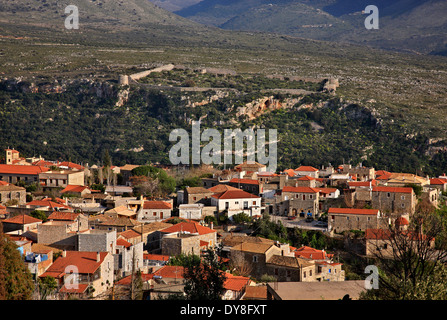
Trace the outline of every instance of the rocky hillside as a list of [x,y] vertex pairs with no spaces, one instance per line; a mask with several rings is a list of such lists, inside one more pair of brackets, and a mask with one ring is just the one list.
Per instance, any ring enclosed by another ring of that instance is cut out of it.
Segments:
[[260,0],[235,0],[231,1],[215,0],[203,0],[202,2],[180,10],[175,13],[201,23],[232,30],[238,30],[272,32],[319,40],[336,41],[341,41],[401,51],[415,51],[427,54],[443,54],[447,49],[447,2],[440,0],[406,0],[390,1],[380,0],[373,3],[379,8],[379,30],[369,31],[363,26],[367,15],[361,13],[372,2],[364,0],[359,1],[349,0],[323,0],[319,1],[299,0],[270,1]]

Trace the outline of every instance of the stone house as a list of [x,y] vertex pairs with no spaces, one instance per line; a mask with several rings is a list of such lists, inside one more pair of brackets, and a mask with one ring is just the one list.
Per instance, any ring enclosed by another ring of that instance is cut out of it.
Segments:
[[432,205],[436,208],[438,208],[439,194],[439,190],[436,188],[434,188],[424,187],[423,190],[421,197],[422,200],[424,200]]
[[50,215],[46,223],[39,224],[37,232],[37,243],[49,245],[65,249],[76,250],[78,245],[78,234],[88,231],[87,217],[82,214],[63,212],[57,212],[57,214]]
[[118,233],[124,231],[140,226],[142,223],[134,219],[126,217],[117,217],[115,218],[102,215],[98,215],[89,217],[89,229],[110,230],[114,230]]
[[157,221],[167,219],[171,217],[172,207],[171,203],[169,203],[162,201],[144,201],[143,205],[138,212],[137,216],[137,220],[141,222],[146,222]]
[[429,186],[430,184],[430,179],[427,177],[421,177],[414,174],[404,173],[390,173],[390,174],[386,176],[386,180],[381,182],[383,185],[391,187],[404,187],[412,184],[424,187],[425,186]]
[[121,232],[120,235],[124,237],[128,242],[135,243],[141,241],[144,243],[143,248],[149,252],[154,253],[161,253],[161,239],[163,235],[161,231],[172,226],[172,224],[163,222],[151,222],[146,224],[142,224],[124,232]]
[[313,178],[319,178],[319,171],[318,169],[311,166],[300,166],[294,170],[295,174],[299,176],[309,176]]
[[50,276],[57,280],[60,293],[86,295],[91,289],[91,295],[95,297],[105,292],[112,287],[114,279],[114,269],[113,256],[108,252],[96,252],[74,251],[63,251],[62,256],[55,260],[53,264],[49,267],[45,273],[40,276],[42,278]]
[[213,194],[211,198],[211,205],[217,207],[218,213],[225,211],[230,219],[233,215],[238,214],[242,212],[246,214],[251,217],[260,216],[262,212],[261,197],[252,194],[241,190],[229,190],[224,192],[220,193]]
[[0,220],[3,226],[3,232],[6,233],[20,230],[20,231],[24,232],[31,231],[36,231],[38,227],[38,226],[42,224],[42,220],[32,217],[28,215],[22,214],[23,215],[18,215],[13,217],[7,218],[9,219]]
[[210,199],[214,192],[210,190],[203,187],[189,187],[184,190],[184,196],[183,203],[187,204],[200,203],[204,204],[205,205],[209,205],[210,203]]
[[87,230],[89,231],[78,234],[78,243],[77,247],[78,251],[97,252],[108,252],[114,255],[116,248],[116,241],[117,235],[116,231],[96,230]]
[[415,212],[416,202],[416,196],[412,188],[408,187],[395,187],[381,186],[373,187],[372,194],[372,199],[371,203],[373,208],[376,208],[385,214],[388,214],[392,216],[406,214],[412,214]]
[[77,171],[63,170],[59,171],[53,170],[55,171],[48,171],[39,173],[39,183],[42,188],[45,191],[59,188],[64,189],[69,185],[74,186],[72,185],[83,186],[84,184],[84,175],[85,175],[84,171]]
[[240,300],[244,296],[245,290],[252,282],[249,277],[239,276],[235,276],[228,272],[225,273],[226,278],[224,284],[225,293],[222,296],[222,300]]
[[0,204],[7,205],[13,203],[18,205],[22,205],[26,203],[26,189],[22,187],[16,186],[12,184],[9,184],[5,185],[0,185]]
[[367,209],[345,208],[329,208],[328,213],[328,231],[336,233],[340,233],[344,231],[357,230],[364,231],[367,229],[381,227],[381,212],[377,209]]
[[[388,229],[373,229],[366,229],[365,239],[366,243],[366,256],[374,257],[377,256],[387,258],[393,258],[399,251],[393,248],[396,242],[401,245],[405,245],[406,248],[411,248],[414,250],[430,250],[434,249],[435,243],[435,239],[429,239],[426,235],[417,234],[404,230],[396,229],[396,231],[392,231]],[[424,241],[424,244],[419,243]]]
[[193,254],[200,255],[202,251],[207,248],[214,248],[217,244],[217,234],[216,230],[203,226],[195,222],[182,222],[160,231],[162,235],[161,242],[161,254],[166,255],[175,256],[181,254]]
[[447,192],[447,179],[435,178],[431,179],[430,180],[430,186],[431,188],[435,188],[439,190],[441,192]]
[[120,172],[123,178],[123,185],[130,186],[131,186],[131,181],[130,181],[133,174],[132,175],[132,170],[140,166],[138,165],[133,165],[127,164],[119,168],[120,170]]
[[266,165],[261,164],[255,161],[245,161],[244,163],[237,165],[233,168],[237,171],[242,173],[252,172],[257,173],[262,172],[266,172]]
[[263,192],[262,188],[262,184],[257,180],[253,179],[246,179],[234,178],[230,180],[228,184],[231,186],[242,190],[255,195],[258,195]]
[[359,181],[369,181],[375,179],[375,169],[371,167],[365,167],[361,166],[353,167],[350,165],[344,164],[346,165],[341,165],[341,168],[340,173],[345,174],[349,174],[349,176],[353,176]]
[[261,243],[247,242],[243,242],[234,246],[230,250],[230,263],[235,264],[243,263],[247,263],[249,269],[252,270],[250,274],[254,277],[259,278],[263,275],[268,273],[267,263],[273,255],[277,255],[282,256],[282,249],[275,244]]
[[116,241],[116,248],[114,254],[114,267],[115,275],[119,277],[123,277],[131,274],[133,270],[137,271],[144,267],[143,256],[143,242],[133,244],[127,241],[123,237],[119,237]]
[[267,274],[275,277],[277,281],[281,282],[288,281],[315,281],[315,262],[302,259],[292,256],[273,255],[270,259],[266,262]]
[[297,217],[302,212],[310,212],[314,218],[318,216],[320,195],[318,188],[302,187],[297,187],[285,186],[282,190],[280,201],[281,203],[279,207],[279,214],[287,216],[293,216]]
[[80,198],[87,194],[91,194],[91,190],[86,186],[80,185],[67,185],[64,189],[59,192],[63,195],[72,195],[76,196]]
[[20,181],[24,181],[27,184],[38,183],[39,179],[39,174],[45,172],[49,171],[49,169],[45,167],[41,166],[23,165],[16,165],[12,164],[10,165],[0,164],[0,180],[13,184],[15,184]]

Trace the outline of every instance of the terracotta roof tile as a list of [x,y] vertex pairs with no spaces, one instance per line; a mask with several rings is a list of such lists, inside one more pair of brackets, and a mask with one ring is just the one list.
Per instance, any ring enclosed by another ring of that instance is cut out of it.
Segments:
[[24,165],[12,165],[0,164],[0,173],[3,174],[12,174],[33,175],[37,175],[40,173],[49,171],[49,168],[44,167],[40,166]]
[[28,224],[42,222],[42,220],[32,217],[28,215],[22,214],[24,215],[20,215],[6,219],[2,220],[3,223],[24,224]]
[[348,208],[329,208],[328,213],[331,214],[345,214],[364,215],[377,215],[379,212],[379,210],[375,209],[366,209]]
[[217,231],[204,226],[201,226],[200,224],[192,222],[182,222],[174,225],[168,228],[161,230],[161,232],[166,233],[182,232],[197,233],[201,235],[215,232]]
[[295,169],[295,171],[314,172],[320,171],[319,170],[311,166],[301,166]]
[[164,201],[145,201],[143,207],[143,209],[172,209],[172,208],[171,204]]
[[382,192],[401,193],[413,193],[413,189],[410,187],[389,187],[383,186],[380,187],[376,186],[378,187],[373,187],[373,192]]
[[298,187],[286,186],[281,190],[284,192],[301,193],[317,193],[320,191],[316,188],[306,187]]
[[212,195],[212,197],[219,199],[237,199],[256,198],[261,198],[250,193],[246,192],[242,190],[229,190],[224,192]]

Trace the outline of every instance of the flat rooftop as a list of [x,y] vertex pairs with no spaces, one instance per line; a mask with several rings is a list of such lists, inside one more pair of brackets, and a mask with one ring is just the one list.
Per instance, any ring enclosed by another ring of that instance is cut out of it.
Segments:
[[361,292],[365,290],[365,280],[352,280],[348,281],[337,281],[307,282],[276,282],[268,283],[268,292],[272,293],[274,300],[337,300],[341,299],[348,294],[351,299],[356,300],[359,298]]

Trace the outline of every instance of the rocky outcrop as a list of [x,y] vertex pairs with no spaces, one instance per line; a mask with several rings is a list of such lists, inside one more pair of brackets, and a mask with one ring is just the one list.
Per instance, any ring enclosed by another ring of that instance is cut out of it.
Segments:
[[248,117],[248,121],[256,118],[267,112],[280,109],[287,109],[292,108],[295,104],[299,102],[299,98],[284,99],[282,100],[276,99],[272,96],[268,97],[264,97],[256,100],[252,102],[248,103],[244,106],[238,108],[236,112],[236,117],[244,116]]

